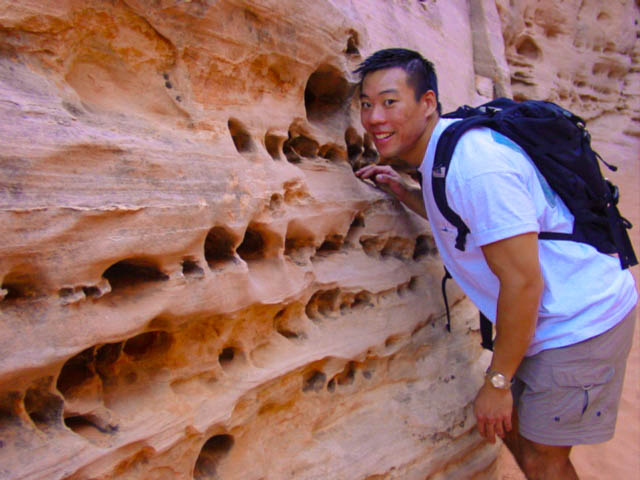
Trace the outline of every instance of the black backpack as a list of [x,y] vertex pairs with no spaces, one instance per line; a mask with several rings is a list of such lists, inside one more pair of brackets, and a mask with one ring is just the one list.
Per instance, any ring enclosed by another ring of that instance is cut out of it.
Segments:
[[[441,118],[462,118],[446,128],[438,141],[432,173],[432,186],[434,198],[441,214],[457,228],[456,248],[464,251],[469,229],[455,212],[449,207],[445,193],[446,176],[453,152],[459,138],[469,129],[477,127],[488,127],[506,136],[518,145],[527,153],[553,190],[559,195],[575,218],[573,233],[539,232],[539,239],[570,240],[589,244],[604,254],[618,254],[622,270],[638,263],[627,230],[633,226],[618,211],[618,188],[602,176],[598,160],[614,171],[618,168],[607,163],[590,146],[590,135],[585,128],[585,122],[578,116],[551,102],[530,100],[519,102],[505,98],[500,98],[475,108],[463,106]],[[481,329],[484,347],[491,349],[492,341],[491,323],[481,313]],[[451,276],[447,272],[443,281],[443,293],[446,278]],[[445,304],[449,316],[446,295]]]

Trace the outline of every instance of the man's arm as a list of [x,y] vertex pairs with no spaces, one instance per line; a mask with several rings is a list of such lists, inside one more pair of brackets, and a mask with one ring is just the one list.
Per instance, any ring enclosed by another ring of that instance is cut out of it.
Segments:
[[[482,251],[490,268],[500,281],[500,289],[497,307],[496,336],[494,344],[494,352],[490,368],[503,374],[508,380],[512,379],[526,352],[534,333],[537,321],[538,309],[544,285],[539,262],[537,233],[532,232],[505,239],[483,246]],[[496,435],[503,437],[505,431],[510,431],[513,400],[510,390],[497,389],[486,380],[475,400],[474,409],[480,434],[493,443]]]
[[405,181],[393,168],[387,165],[369,165],[357,170],[356,175],[363,179],[372,179],[380,189],[391,194],[416,213],[426,219],[427,217],[422,195],[421,189],[410,186]]

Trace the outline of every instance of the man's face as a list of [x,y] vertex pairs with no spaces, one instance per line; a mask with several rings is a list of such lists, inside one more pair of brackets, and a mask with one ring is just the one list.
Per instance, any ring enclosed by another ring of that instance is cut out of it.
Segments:
[[396,67],[376,71],[369,74],[363,79],[361,95],[361,121],[364,128],[372,137],[379,154],[388,162],[396,165],[415,168],[420,165],[428,142],[427,128],[429,114],[433,112],[424,96],[417,102],[413,89],[407,82],[407,74],[402,68]]

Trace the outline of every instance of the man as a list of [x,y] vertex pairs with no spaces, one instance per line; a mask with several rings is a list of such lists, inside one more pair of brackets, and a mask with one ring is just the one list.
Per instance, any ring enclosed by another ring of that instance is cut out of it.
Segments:
[[[496,326],[494,352],[485,382],[475,398],[474,407],[479,433],[493,443],[496,435],[504,439],[528,479],[578,479],[568,456],[573,444],[606,442],[613,434],[627,356],[631,346],[637,294],[630,271],[621,269],[617,258],[602,254],[589,245],[570,241],[538,240],[538,231],[571,231],[573,217],[558,196],[553,193],[525,153],[506,137],[483,127],[466,132],[456,146],[445,185],[448,203],[470,229],[465,252],[455,249],[456,229],[440,214],[432,194],[430,178],[436,146],[441,133],[455,119],[441,119],[436,76],[433,65],[417,53],[402,49],[387,49],[372,54],[355,71],[361,75],[361,119],[364,129],[371,135],[382,159],[381,164],[366,166],[355,173],[363,179],[370,179],[429,221],[444,264],[467,295]],[[403,170],[418,170],[425,180],[420,190],[391,167]]]

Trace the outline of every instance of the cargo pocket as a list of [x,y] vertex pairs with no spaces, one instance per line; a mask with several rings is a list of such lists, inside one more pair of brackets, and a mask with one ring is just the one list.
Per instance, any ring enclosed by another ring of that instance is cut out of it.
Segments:
[[606,403],[607,395],[601,395],[607,384],[612,378],[614,374],[614,368],[606,365],[598,366],[584,366],[576,367],[556,366],[552,367],[553,387],[552,397],[553,401],[553,422],[561,424],[579,423],[584,417],[591,417],[592,412],[598,417],[609,409]]

